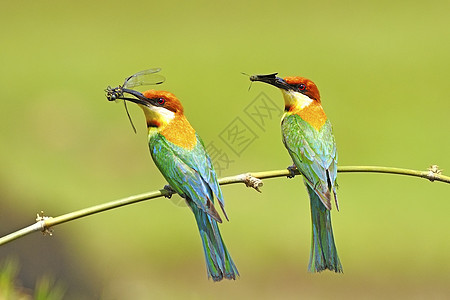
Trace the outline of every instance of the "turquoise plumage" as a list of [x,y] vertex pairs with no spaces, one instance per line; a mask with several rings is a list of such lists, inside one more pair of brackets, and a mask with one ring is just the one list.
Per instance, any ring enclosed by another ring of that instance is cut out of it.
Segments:
[[[116,92],[113,96],[138,104],[144,112],[148,129],[149,147],[151,155],[156,165],[173,190],[183,197],[194,214],[202,242],[207,266],[207,273],[215,282],[224,279],[234,279],[240,275],[222,239],[217,222],[223,222],[214,205],[214,198],[217,198],[224,215],[228,219],[224,209],[224,199],[210,158],[206,151],[203,143],[184,115],[184,110],[179,100],[171,92],[150,90],[143,93],[121,87],[120,94]],[[130,94],[136,98],[125,97],[124,93]]]
[[216,196],[222,208],[224,204],[222,193],[219,185],[217,181],[216,175],[210,159],[200,138],[196,134],[197,140],[195,147],[189,151],[168,141],[163,135],[158,133],[149,138],[149,146],[151,155],[156,165],[172,188],[181,196],[185,198],[189,206],[193,212],[200,232],[206,259],[208,274],[215,281],[221,280],[224,277],[228,279],[234,279],[239,274],[235,265],[224,244],[218,228],[217,221],[222,222],[217,212],[210,203],[214,203],[214,196]]
[[339,209],[336,193],[337,161],[336,143],[332,131],[332,126],[321,106],[320,95],[316,85],[311,81],[302,77],[293,77],[279,78],[276,73],[265,75],[254,75],[250,77],[250,81],[260,81],[278,87],[282,93],[285,104],[285,112],[283,116],[281,125],[283,141],[296,167],[302,175],[309,194],[311,210],[312,230],[312,235],[309,272],[319,272],[326,269],[337,272],[343,272],[335,244],[331,222],[331,192],[333,192],[337,209]]
[[327,269],[337,272],[342,272],[342,266],[339,259],[335,245],[332,228],[330,211],[325,205],[329,206],[330,190],[332,190],[336,198],[336,192],[335,194],[337,171],[337,153],[331,124],[328,119],[318,131],[296,114],[286,114],[282,121],[281,126],[282,130],[283,142],[295,164],[297,168],[303,176],[310,198],[312,225],[312,236],[310,260],[308,268],[310,272],[317,272]]

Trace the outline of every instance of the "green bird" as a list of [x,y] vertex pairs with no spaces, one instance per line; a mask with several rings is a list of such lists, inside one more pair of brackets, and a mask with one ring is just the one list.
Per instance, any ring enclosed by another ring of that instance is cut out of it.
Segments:
[[[109,100],[122,99],[136,103],[144,112],[148,129],[149,149],[154,162],[173,190],[185,199],[195,217],[203,245],[207,268],[207,273],[215,282],[224,279],[234,279],[240,275],[222,239],[217,223],[223,222],[213,204],[216,197],[224,214],[228,221],[224,208],[224,201],[211,160],[205,149],[204,144],[185,116],[183,106],[176,96],[169,92],[150,90],[142,93],[129,89],[120,87],[115,89],[108,88]],[[135,97],[128,97],[123,94],[128,94]]]
[[344,272],[335,245],[331,221],[331,192],[333,192],[337,210],[339,210],[336,191],[337,183],[337,153],[335,139],[332,132],[332,126],[322,107],[318,88],[311,80],[301,77],[293,77],[279,78],[274,74],[249,76],[251,81],[261,81],[277,87],[281,90],[285,104],[285,112],[281,120],[282,140],[294,163],[290,169],[293,177],[293,169],[297,169],[302,175],[310,197],[312,225],[312,235],[309,268],[309,272],[319,272],[327,269],[337,272]]

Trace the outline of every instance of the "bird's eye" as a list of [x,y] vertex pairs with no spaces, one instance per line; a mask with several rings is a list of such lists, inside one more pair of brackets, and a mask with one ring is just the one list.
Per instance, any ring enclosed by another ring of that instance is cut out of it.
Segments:
[[157,102],[159,105],[164,105],[165,101],[165,99],[163,98],[159,98],[158,97]]
[[306,89],[306,85],[302,83],[300,84],[299,84],[298,88],[300,91],[304,91]]

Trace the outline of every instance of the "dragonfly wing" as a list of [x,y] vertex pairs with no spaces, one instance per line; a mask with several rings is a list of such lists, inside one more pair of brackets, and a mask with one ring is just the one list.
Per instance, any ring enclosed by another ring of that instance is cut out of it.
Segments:
[[149,69],[138,72],[132,75],[126,79],[123,85],[124,88],[130,88],[138,86],[147,85],[151,85],[160,84],[164,82],[165,81],[165,77],[161,75],[157,74],[155,74],[162,70],[160,69],[162,68],[152,68],[154,69]]

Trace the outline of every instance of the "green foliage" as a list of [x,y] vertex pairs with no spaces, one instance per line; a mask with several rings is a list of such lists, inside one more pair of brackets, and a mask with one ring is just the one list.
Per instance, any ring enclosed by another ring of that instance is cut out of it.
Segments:
[[64,295],[66,289],[51,276],[44,276],[40,278],[36,284],[36,287],[34,297],[35,300],[57,300],[64,299]]
[[33,296],[33,292],[29,289],[22,287],[17,277],[19,269],[18,261],[14,259],[5,259],[0,268],[0,300],[32,300],[30,299],[39,300],[59,300],[64,299],[65,289],[58,283],[49,276],[44,276],[37,281]]
[[15,299],[20,300],[26,300],[31,298],[28,294],[24,292],[23,288],[20,287],[16,281],[17,271],[18,273],[18,266],[16,261],[10,259],[5,260],[0,268],[0,300],[11,300]]

